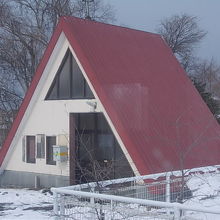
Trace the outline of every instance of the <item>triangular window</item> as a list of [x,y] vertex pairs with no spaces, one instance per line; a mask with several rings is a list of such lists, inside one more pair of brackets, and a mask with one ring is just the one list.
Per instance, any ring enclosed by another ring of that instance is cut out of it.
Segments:
[[56,100],[75,99],[93,99],[94,97],[91,90],[82,73],[79,67],[71,53],[69,49],[64,58],[52,84],[50,88],[46,97],[47,100]]

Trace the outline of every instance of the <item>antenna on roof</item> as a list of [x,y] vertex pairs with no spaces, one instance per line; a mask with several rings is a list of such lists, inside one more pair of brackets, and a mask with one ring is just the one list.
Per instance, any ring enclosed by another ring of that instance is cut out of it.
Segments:
[[90,3],[95,1],[93,0],[82,0],[83,3],[84,1],[85,13],[85,19],[87,19],[91,20],[90,13]]

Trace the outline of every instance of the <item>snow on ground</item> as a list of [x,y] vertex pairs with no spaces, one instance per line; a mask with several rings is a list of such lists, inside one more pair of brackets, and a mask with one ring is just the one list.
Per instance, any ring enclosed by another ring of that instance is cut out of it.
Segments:
[[[24,220],[29,219],[33,220],[37,219],[41,220],[48,219],[54,219],[52,208],[53,199],[52,195],[48,192],[39,191],[26,189],[6,189],[0,188],[0,219],[12,220],[15,219],[20,219]],[[187,183],[188,187],[192,190],[193,198],[185,202],[185,205],[194,206],[194,205],[209,208],[220,210],[220,173],[210,173],[212,174],[194,175]],[[198,213],[188,213],[188,216],[193,216],[195,219],[218,220],[220,219],[219,215],[206,214]]]
[[[206,173],[208,174],[199,175],[195,175],[191,178],[187,184],[188,186],[191,190],[193,194],[193,198],[185,202],[184,204],[190,206],[194,206],[194,205],[203,207],[213,209],[220,211],[220,173]],[[216,220],[220,220],[220,215],[209,214],[201,213],[197,213],[192,216],[198,219]]]
[[54,218],[52,216],[52,204],[53,200],[52,196],[48,193],[42,193],[42,191],[38,191],[26,189],[6,189],[0,188],[0,219],[20,219],[24,220],[29,219],[35,220],[36,219],[41,220]]

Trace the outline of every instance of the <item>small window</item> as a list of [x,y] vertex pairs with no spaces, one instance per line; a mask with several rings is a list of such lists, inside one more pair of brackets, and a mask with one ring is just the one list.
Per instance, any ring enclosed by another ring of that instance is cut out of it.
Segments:
[[35,137],[37,137],[37,158],[45,158],[45,135],[41,134],[39,134]]
[[27,163],[36,163],[35,152],[35,136],[27,136],[26,139],[26,153]]
[[56,161],[53,160],[53,145],[56,145],[56,136],[47,136],[46,139],[46,163],[50,165],[56,165]]

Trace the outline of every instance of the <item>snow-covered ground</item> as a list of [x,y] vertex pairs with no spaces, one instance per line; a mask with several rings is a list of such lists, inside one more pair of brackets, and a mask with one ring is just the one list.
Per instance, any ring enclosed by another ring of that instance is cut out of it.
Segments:
[[43,193],[42,191],[38,191],[26,189],[4,189],[0,188],[0,219],[5,219],[9,220],[14,219],[20,219],[24,220],[29,219],[33,220],[37,219],[40,220],[49,219],[53,219],[52,212],[53,205],[52,204],[53,200],[52,196],[48,193]]
[[[184,204],[190,206],[194,206],[194,205],[212,209],[219,210],[220,212],[220,173],[208,173],[206,174],[200,175],[196,175],[188,181],[187,185],[191,190],[193,194],[193,198],[185,202]],[[197,219],[218,220],[220,220],[220,215],[197,213],[192,215]]]
[[[53,198],[51,194],[47,192],[42,191],[38,191],[26,189],[4,189],[0,188],[0,219],[23,219],[21,220],[30,219],[34,220],[37,219],[41,220],[48,219],[54,219],[52,208]],[[199,205],[203,207],[215,209],[220,210],[220,174],[213,173],[211,174],[196,175],[187,182],[188,187],[192,190],[193,194],[193,198],[185,202],[185,205],[193,206],[194,205]],[[193,218],[201,220],[201,219],[214,220],[220,220],[220,215],[205,214],[199,213],[195,213],[189,215],[194,217]]]

